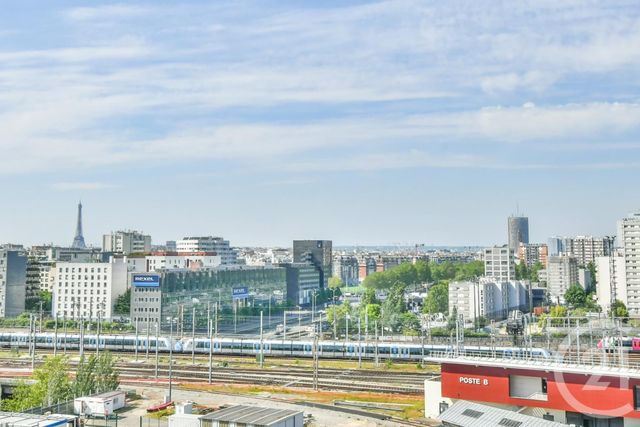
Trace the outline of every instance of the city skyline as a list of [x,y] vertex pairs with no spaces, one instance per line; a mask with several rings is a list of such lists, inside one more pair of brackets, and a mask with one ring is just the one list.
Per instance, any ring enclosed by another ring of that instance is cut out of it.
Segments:
[[1,100],[0,191],[5,209],[0,210],[0,240],[29,244],[71,244],[76,203],[83,199],[85,240],[98,245],[102,234],[121,227],[143,230],[158,242],[190,235],[220,234],[237,246],[289,245],[293,239],[332,239],[336,245],[372,245],[415,242],[431,245],[490,245],[506,242],[506,219],[518,206],[530,219],[530,241],[543,242],[552,235],[615,235],[616,221],[640,207],[634,187],[640,162],[640,128],[639,81],[640,6],[621,0],[599,5],[587,2],[470,3],[405,1],[327,2],[317,5],[267,0],[242,2],[95,2],[65,1],[52,4],[10,1],[1,19],[0,49],[3,96]]

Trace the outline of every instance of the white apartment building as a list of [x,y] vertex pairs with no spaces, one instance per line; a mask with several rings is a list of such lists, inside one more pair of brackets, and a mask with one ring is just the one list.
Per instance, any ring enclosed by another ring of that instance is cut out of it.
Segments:
[[146,253],[151,251],[151,236],[135,231],[128,230],[126,231],[117,231],[103,235],[103,251],[121,254],[142,253]]
[[628,304],[627,295],[626,270],[625,259],[621,252],[609,256],[596,258],[596,288],[597,302],[602,308],[605,313],[609,312],[612,303],[616,300],[620,300],[626,305]]
[[99,314],[102,319],[110,319],[114,317],[113,310],[117,297],[127,291],[127,265],[125,259],[112,257],[109,262],[101,263],[72,263],[58,262],[54,268],[52,304],[52,315],[74,319],[82,318],[87,319],[97,319]]
[[498,281],[507,281],[515,279],[515,251],[514,253],[515,248],[509,248],[506,246],[495,246],[490,248],[486,248],[483,253],[485,266],[485,277],[497,280]]
[[230,247],[229,241],[220,237],[207,236],[203,237],[184,237],[183,239],[176,242],[177,253],[188,253],[203,252],[214,253],[220,256],[223,265],[238,264],[238,254],[236,250]]
[[622,248],[625,261],[626,284],[627,290],[627,307],[631,316],[640,316],[640,212],[632,214],[618,222],[618,245]]
[[576,258],[579,266],[586,266],[590,263],[595,263],[596,257],[608,256],[613,246],[613,237],[576,236],[572,238],[566,239],[566,244],[565,253]]
[[159,252],[146,256],[126,257],[127,264],[129,272],[153,272],[165,269],[191,269],[212,268],[220,266],[222,263],[220,255],[213,255],[205,252],[195,253],[173,253]]
[[501,282],[485,278],[481,278],[477,281],[453,282],[449,283],[449,313],[452,313],[455,307],[458,313],[463,315],[466,320],[473,321],[478,317],[483,317],[487,319],[505,319],[510,311],[517,310],[528,311],[529,301],[529,283],[525,281],[511,281]]
[[548,295],[551,302],[558,304],[564,304],[564,296],[569,287],[575,284],[579,284],[579,277],[578,264],[576,258],[566,255],[554,256],[549,257],[546,272],[546,276]]

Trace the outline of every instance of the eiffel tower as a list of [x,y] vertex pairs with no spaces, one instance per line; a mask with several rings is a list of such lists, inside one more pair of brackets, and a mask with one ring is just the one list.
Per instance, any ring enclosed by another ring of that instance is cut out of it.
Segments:
[[81,201],[78,205],[78,211],[77,220],[76,233],[72,244],[72,248],[85,249],[86,247],[83,235],[82,224],[82,206]]

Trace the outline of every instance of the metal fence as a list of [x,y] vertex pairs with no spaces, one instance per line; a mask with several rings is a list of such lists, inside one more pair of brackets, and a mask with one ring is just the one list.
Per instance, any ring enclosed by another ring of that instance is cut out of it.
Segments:
[[159,418],[154,418],[146,416],[140,416],[139,427],[168,427],[168,419],[164,418],[163,419]]

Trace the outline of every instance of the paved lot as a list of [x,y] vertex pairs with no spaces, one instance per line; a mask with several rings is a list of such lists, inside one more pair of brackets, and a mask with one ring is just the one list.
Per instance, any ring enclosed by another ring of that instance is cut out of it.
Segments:
[[[313,408],[251,396],[241,396],[177,390],[174,389],[172,399],[177,402],[188,400],[207,406],[216,406],[232,404],[239,404],[270,407],[303,411],[307,414],[311,413],[315,419],[313,425],[318,427],[325,426],[329,427],[346,426],[362,427],[385,426],[397,426],[395,422],[382,421],[369,418],[322,409]],[[139,417],[146,414],[146,408],[152,404],[161,403],[164,395],[167,391],[166,389],[145,387],[122,387],[127,390],[134,390],[144,398],[133,403],[133,408],[123,413],[118,423],[119,426],[130,427],[140,427]]]

